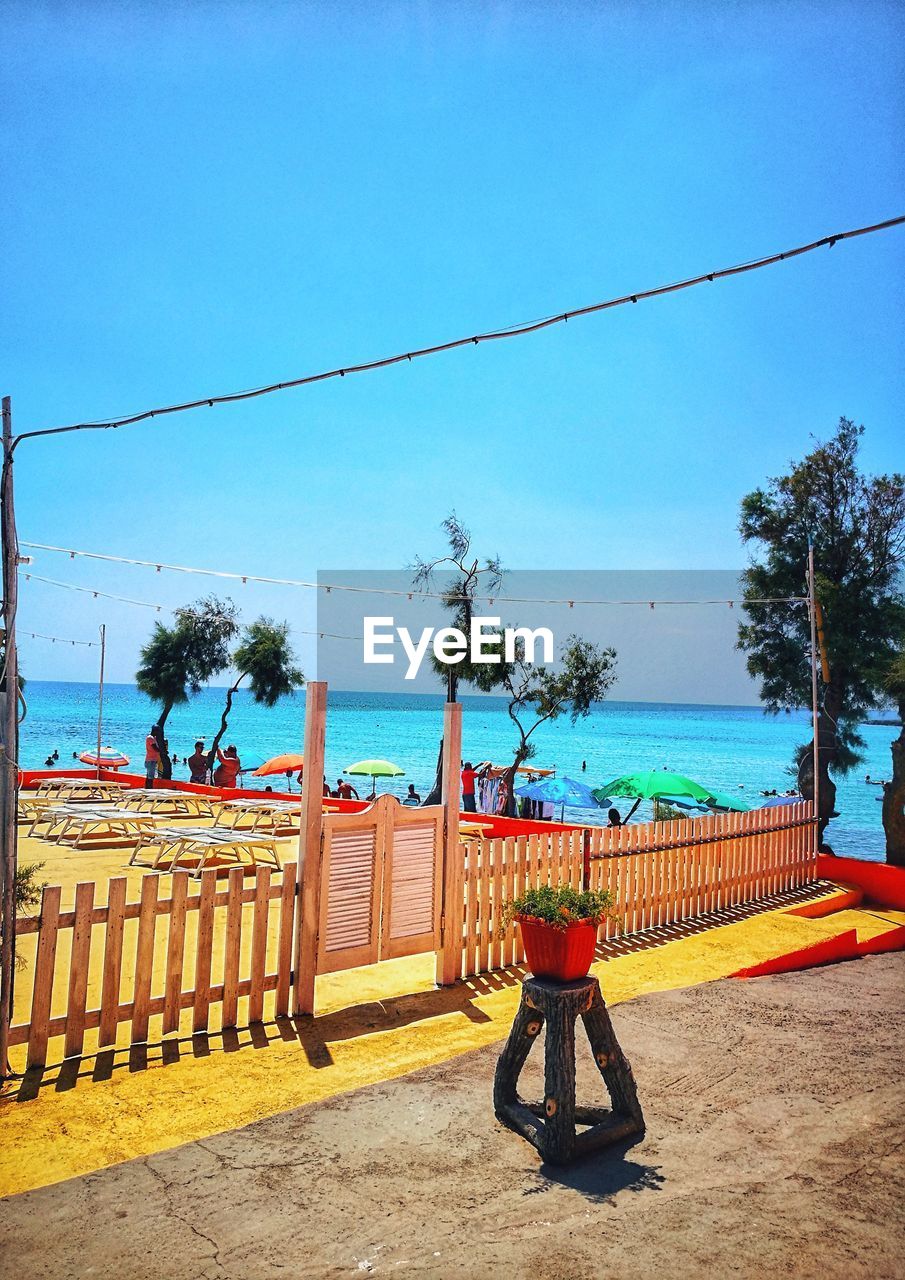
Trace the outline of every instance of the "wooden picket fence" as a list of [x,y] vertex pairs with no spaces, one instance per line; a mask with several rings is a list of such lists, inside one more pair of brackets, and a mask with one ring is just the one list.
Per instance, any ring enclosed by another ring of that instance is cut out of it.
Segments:
[[[296,907],[296,864],[288,863],[279,874],[267,867],[231,869],[223,880],[214,868],[202,872],[199,892],[187,872],[143,877],[138,901],[127,901],[127,879],[109,880],[106,903],[96,905],[97,887],[92,881],[76,885],[73,910],[61,911],[61,887],[44,888],[40,916],[17,921],[17,939],[28,966],[19,979],[30,984],[30,1012],[11,1028],[11,1045],[26,1045],[29,1069],[46,1065],[49,1041],[62,1036],[65,1058],[169,1035],[245,1026],[290,1013]],[[619,828],[580,828],[461,843],[462,893],[445,910],[458,914],[461,948],[458,976],[469,976],[522,962],[524,955],[517,926],[502,927],[504,904],[527,888],[549,883],[611,890],[618,915],[601,926],[600,940],[671,924],[796,888],[816,880],[816,827],[809,804],[799,803],[773,809]],[[399,873],[404,894],[394,908],[392,894],[369,913],[369,938],[392,937],[393,910],[401,911],[402,938],[395,950],[377,947],[373,959],[440,946],[439,928],[422,929],[442,909],[436,879],[442,854],[435,815],[417,825],[414,813],[401,828]],[[342,912],[348,895],[361,895],[358,873],[331,878],[318,864],[317,875],[326,877],[320,922],[328,939],[330,910]],[[385,865],[378,875],[371,845],[370,885],[392,885],[392,852],[384,851]],[[362,839],[360,814],[329,835]],[[383,805],[372,818],[379,829],[389,821]],[[373,957],[355,952],[347,962],[366,963]],[[418,929],[409,921],[416,898]],[[316,968],[321,973],[341,966],[333,962]]]
[[521,962],[524,956],[517,927],[512,923],[501,932],[503,905],[526,889],[548,883],[581,886],[583,861],[584,832],[578,828],[566,831],[554,831],[521,836],[471,842],[461,845],[464,861],[464,896],[462,977]]
[[462,977],[521,962],[524,958],[519,932],[513,924],[501,930],[504,904],[528,887],[564,883],[612,892],[617,914],[600,927],[601,940],[667,925],[797,888],[817,879],[816,828],[810,803],[799,802],[771,809],[612,828],[593,828],[463,844],[465,879],[462,915]]
[[[128,902],[126,877],[109,879],[106,904],[95,905],[96,886],[92,881],[76,885],[74,910],[60,912],[61,887],[44,888],[39,917],[18,919],[17,938],[38,935],[28,969],[32,992],[29,1021],[12,1026],[10,1044],[27,1044],[27,1068],[44,1067],[50,1038],[64,1036],[63,1056],[81,1055],[87,1032],[97,1030],[96,1048],[116,1045],[119,1025],[129,1023],[128,1043],[147,1042],[152,1019],[159,1017],[161,1035],[179,1031],[184,1010],[191,1010],[190,1025],[193,1034],[209,1030],[213,1008],[219,1005],[221,1030],[263,1020],[266,994],[273,991],[272,1016],[289,1013],[296,878],[296,864],[286,863],[281,874],[260,866],[248,880],[242,867],[231,868],[220,889],[215,868],[202,872],[199,893],[191,893],[188,872],[173,873],[169,897],[159,897],[163,877],[148,874],[142,879],[139,901]],[[88,1008],[89,991],[101,993],[97,1007]],[[68,946],[68,964],[57,963]],[[239,1000],[248,1000],[240,1021]],[[167,920],[164,928],[157,927],[159,916]]]

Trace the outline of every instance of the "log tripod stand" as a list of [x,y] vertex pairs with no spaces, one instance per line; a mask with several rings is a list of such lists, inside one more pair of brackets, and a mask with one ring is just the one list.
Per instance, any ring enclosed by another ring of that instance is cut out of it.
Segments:
[[[596,978],[589,977],[566,983],[532,977],[524,980],[520,1006],[494,1075],[494,1109],[499,1119],[534,1145],[546,1162],[561,1163],[644,1130],[644,1121],[631,1068],[618,1043]],[[613,1109],[577,1106],[575,1092],[575,1022],[581,1016],[594,1057],[609,1093]],[[545,1021],[547,1025],[545,1052],[545,1097],[541,1103],[525,1103],[517,1093],[518,1077]],[[576,1134],[576,1123],[591,1127]]]

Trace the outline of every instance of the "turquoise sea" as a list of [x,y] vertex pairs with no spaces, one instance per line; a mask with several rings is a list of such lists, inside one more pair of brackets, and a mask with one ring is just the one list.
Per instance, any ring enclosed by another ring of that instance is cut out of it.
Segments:
[[[785,790],[794,784],[787,770],[795,744],[808,739],[808,716],[802,712],[772,717],[753,707],[610,702],[602,704],[573,728],[567,718],[545,725],[534,735],[538,749],[534,763],[598,786],[624,771],[667,766],[718,790],[735,792],[754,805],[763,789]],[[344,766],[364,757],[390,758],[405,770],[405,776],[380,786],[402,795],[410,780],[423,795],[432,783],[442,722],[443,696],[330,692],[326,749],[327,775],[332,784]],[[91,684],[29,681],[26,691],[28,710],[22,729],[20,760],[25,767],[41,767],[54,748],[60,752],[60,766],[73,765],[72,754],[97,743],[97,687]],[[883,839],[878,788],[864,783],[864,776],[889,777],[890,744],[898,730],[889,726],[865,726],[866,753],[863,765],[847,779],[837,780],[839,818],[832,822],[828,836],[837,852],[882,861]],[[225,742],[235,742],[242,760],[254,762],[285,751],[302,750],[305,696],[286,700],[272,711],[256,706],[247,692],[236,697]],[[463,751],[466,758],[507,763],[513,747],[513,732],[502,699],[465,696],[463,700]],[[132,685],[109,685],[105,690],[103,742],[127,753],[140,772],[144,738],[154,718],[154,708]],[[172,711],[167,726],[171,750],[183,758],[191,753],[196,736],[210,741],[218,725],[225,691],[209,687],[188,705]],[[570,810],[576,821],[602,820],[602,811]],[[188,778],[187,768],[177,764],[174,776]],[[650,812],[642,805],[639,818]]]

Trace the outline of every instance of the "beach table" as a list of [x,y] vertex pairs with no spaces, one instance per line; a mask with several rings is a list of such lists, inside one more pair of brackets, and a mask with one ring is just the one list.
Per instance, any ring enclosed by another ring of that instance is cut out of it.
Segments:
[[150,790],[136,789],[122,799],[123,804],[134,811],[158,814],[164,816],[211,817],[213,806],[210,796],[170,789],[156,788]]
[[[229,827],[234,830],[265,831],[273,832],[280,830],[290,834],[298,832],[301,814],[301,802],[276,800],[270,801],[260,801],[240,799],[222,802],[214,815],[214,821],[218,826]],[[243,819],[250,819],[250,825],[242,826]],[[299,819],[294,824],[292,819]]]
[[[155,870],[171,870],[186,858],[198,859],[192,873],[197,878],[206,865],[214,859],[229,858],[240,864],[256,865],[262,859],[271,864],[278,870],[282,870],[275,835],[215,826],[186,828],[158,827],[152,832],[143,833],[130,858],[130,865],[143,865]],[[140,853],[147,854],[156,849],[150,862],[139,858]],[[160,866],[166,859],[168,864],[164,869]]]
[[48,829],[43,838],[61,843],[72,843],[74,848],[83,848],[85,839],[92,836],[92,843],[100,843],[106,840],[131,840],[137,842],[142,835],[154,830],[155,822],[153,815],[137,813],[131,810],[112,807],[67,804],[46,810],[37,821],[49,821]]

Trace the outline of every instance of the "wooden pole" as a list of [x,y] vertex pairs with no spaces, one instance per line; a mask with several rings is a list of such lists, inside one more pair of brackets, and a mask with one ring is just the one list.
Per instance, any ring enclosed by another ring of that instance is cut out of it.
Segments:
[[436,980],[439,985],[451,985],[461,977],[462,961],[462,933],[464,870],[459,839],[461,747],[462,737],[462,707],[460,703],[448,702],[444,705],[444,722],[442,780],[442,801],[444,810],[442,871],[443,885],[441,900],[441,948],[437,956]]
[[819,751],[819,717],[817,663],[817,628],[815,582],[815,565],[813,544],[809,542],[808,555],[808,594],[810,621],[810,646],[813,736],[812,751],[813,785],[813,801],[814,817],[819,820],[820,815],[819,804],[819,790],[820,786],[819,773],[820,758]]
[[8,1050],[13,1007],[13,991],[15,967],[15,945],[18,775],[18,661],[16,635],[18,548],[14,509],[13,480],[13,448],[10,397],[2,399],[2,433],[3,461],[0,482],[0,532],[2,536],[2,565],[4,644],[4,696],[0,729],[0,935],[0,1078],[7,1078],[10,1073]]
[[327,682],[309,682],[307,686],[301,815],[297,867],[296,926],[294,964],[294,994],[293,1009],[296,1016],[313,1014],[322,870],[323,783],[327,695]]
[[105,650],[105,624],[101,624],[99,629],[100,633],[100,650],[99,695],[97,737],[97,775],[100,779],[102,740],[103,710],[104,684]]

